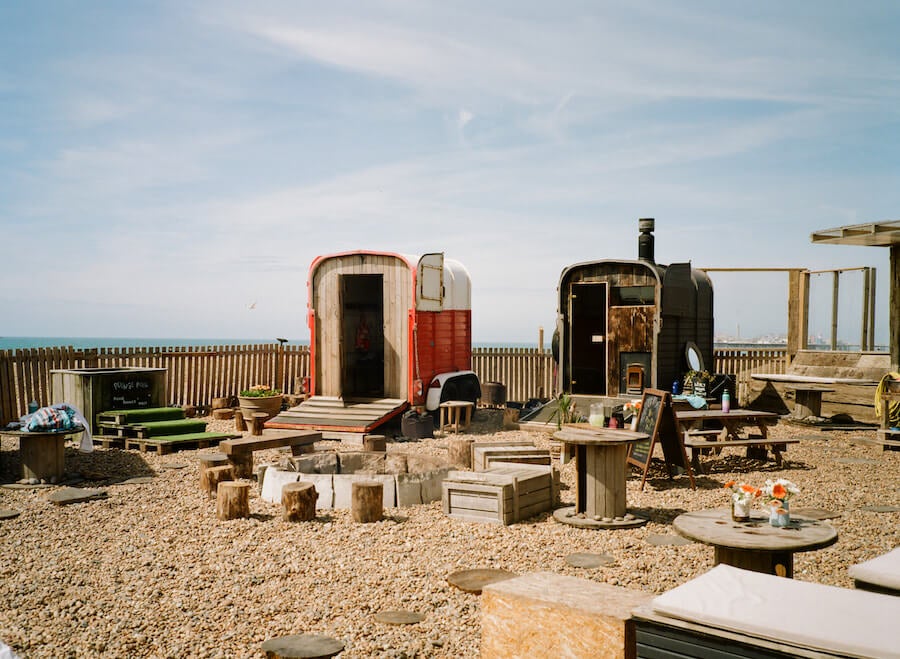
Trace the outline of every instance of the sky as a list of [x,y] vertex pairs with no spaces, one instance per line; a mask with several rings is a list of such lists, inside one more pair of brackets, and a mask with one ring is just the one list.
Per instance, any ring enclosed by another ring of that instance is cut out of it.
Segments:
[[[693,1],[479,2],[381,1],[282,2],[38,0],[0,3],[0,336],[68,336],[309,338],[305,318],[308,266],[317,255],[357,249],[419,254],[438,251],[465,264],[472,278],[473,339],[477,342],[537,342],[539,326],[552,333],[560,272],[581,261],[637,258],[637,218],[655,217],[656,260],[664,264],[689,261],[696,267],[799,267],[814,270],[868,266],[877,268],[876,342],[887,343],[888,249],[811,244],[810,233],[843,225],[899,219],[900,192],[900,3],[816,1],[733,3]],[[787,275],[714,275],[716,331],[746,337],[786,331]],[[849,271],[841,277],[841,339],[859,337],[859,273]],[[810,333],[830,332],[831,275],[815,276]]]

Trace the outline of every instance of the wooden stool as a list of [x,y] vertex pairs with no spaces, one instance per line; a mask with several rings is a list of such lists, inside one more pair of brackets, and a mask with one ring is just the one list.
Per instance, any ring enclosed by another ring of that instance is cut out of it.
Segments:
[[218,420],[231,420],[234,415],[234,411],[230,408],[220,408],[212,410],[212,415],[213,419]]
[[239,408],[235,408],[233,412],[234,423],[234,427],[236,432],[243,432],[247,430],[247,426],[244,420],[243,413]]
[[321,635],[301,634],[274,638],[265,641],[260,648],[266,653],[266,659],[325,659],[335,656],[344,650],[344,644],[336,639]]
[[250,424],[250,431],[252,436],[261,436],[263,433],[264,423],[270,416],[264,412],[254,412],[252,416],[252,420],[248,421]]
[[454,431],[458,433],[462,424],[462,429],[467,429],[471,423],[471,419],[474,403],[467,401],[446,401],[439,405],[441,412],[440,428],[443,433],[445,426],[452,426]]
[[289,522],[308,521],[315,519],[316,504],[318,496],[314,483],[299,481],[283,484],[281,500],[283,507],[282,519]]
[[386,437],[383,435],[365,435],[363,439],[363,451],[380,452],[386,452]]
[[210,467],[201,472],[201,486],[207,493],[209,498],[214,498],[217,496],[218,486],[221,482],[235,480],[234,468],[229,464],[218,466]]
[[472,445],[475,440],[471,439],[452,438],[448,440],[448,458],[451,464],[458,465],[467,469],[472,469]]
[[383,483],[379,481],[356,481],[351,484],[351,512],[354,522],[366,523],[380,521],[383,517]]
[[249,517],[249,497],[250,483],[235,481],[223,481],[218,484],[216,503],[216,514],[218,519],[223,521],[232,519]]
[[[200,488],[209,492],[209,487],[207,471],[214,467],[230,465],[226,455],[222,453],[211,453],[198,456],[198,460],[200,464]],[[215,491],[213,487],[213,493]]]

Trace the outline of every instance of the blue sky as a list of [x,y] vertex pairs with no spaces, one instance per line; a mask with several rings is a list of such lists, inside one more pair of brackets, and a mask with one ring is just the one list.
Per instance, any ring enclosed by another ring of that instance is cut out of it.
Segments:
[[[535,341],[539,326],[552,329],[561,268],[583,260],[636,258],[637,218],[656,217],[656,259],[662,263],[692,261],[696,267],[878,267],[878,341],[887,342],[887,249],[811,245],[811,232],[848,224],[896,219],[900,205],[900,4],[893,2],[404,2],[75,2],[0,3],[0,331],[1,335],[305,338],[306,275],[314,256],[349,249],[381,249],[409,253],[440,251],[465,263],[472,277],[475,341]],[[786,276],[714,276],[717,331],[749,336],[785,330]],[[853,341],[859,332],[857,284],[850,273],[842,290],[842,335]],[[814,287],[812,332],[829,332],[830,282]]]

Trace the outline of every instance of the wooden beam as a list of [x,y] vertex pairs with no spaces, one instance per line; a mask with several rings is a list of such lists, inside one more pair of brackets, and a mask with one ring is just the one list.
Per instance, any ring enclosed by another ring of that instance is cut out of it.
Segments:
[[870,290],[869,282],[870,278],[870,270],[868,267],[863,269],[862,286],[861,323],[860,330],[860,351],[865,351],[869,344],[869,336],[868,332],[869,328],[868,322],[869,302],[868,297]]
[[830,345],[830,350],[836,350],[837,348],[838,311],[839,301],[839,291],[840,271],[834,271],[833,276],[832,314]]
[[895,244],[890,247],[890,298],[889,313],[891,369],[894,373],[900,370],[900,244]]

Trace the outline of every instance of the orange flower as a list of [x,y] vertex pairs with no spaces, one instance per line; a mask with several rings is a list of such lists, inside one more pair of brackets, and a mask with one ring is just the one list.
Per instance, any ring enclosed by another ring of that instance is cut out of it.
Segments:
[[787,494],[787,490],[783,485],[779,483],[775,483],[772,488],[772,496],[777,499],[783,499]]
[[725,483],[723,487],[727,489],[730,488],[731,488],[735,485],[735,481],[733,480]]

